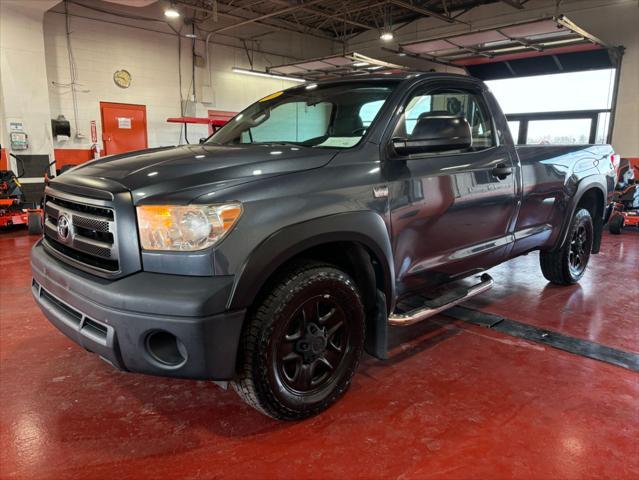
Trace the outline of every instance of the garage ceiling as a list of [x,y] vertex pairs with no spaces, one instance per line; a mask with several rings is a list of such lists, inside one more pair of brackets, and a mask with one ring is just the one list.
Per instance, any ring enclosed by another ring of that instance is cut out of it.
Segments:
[[163,11],[172,5],[178,9],[182,18],[171,29],[190,33],[190,24],[199,38],[232,37],[242,41],[252,67],[251,52],[263,37],[275,32],[294,32],[331,41],[344,42],[362,33],[371,32],[378,34],[388,29],[397,30],[416,20],[429,17],[442,24],[461,25],[467,33],[427,38],[400,44],[400,48],[380,45],[376,56],[389,59],[390,64],[381,60],[361,59],[353,52],[321,58],[303,57],[291,64],[268,67],[270,74],[301,77],[308,80],[381,70],[394,70],[401,67],[394,62],[417,69],[423,68],[422,60],[461,68],[482,79],[492,79],[614,67],[619,64],[624,49],[607,45],[562,16],[532,20],[485,29],[475,29],[466,20],[464,14],[481,5],[501,4],[506,8],[525,10],[529,0],[102,0],[67,0],[68,4],[131,19],[168,23]]
[[[274,30],[287,30],[333,40],[344,40],[368,31],[378,31],[384,28],[384,18],[389,19],[395,28],[425,17],[432,17],[446,23],[464,23],[458,17],[480,5],[496,3],[500,0],[314,0],[302,2],[290,0],[177,0],[175,5],[191,9],[200,16],[215,22],[209,24],[214,32],[220,33],[233,31],[247,26],[260,27],[265,31]],[[523,9],[527,0],[501,0],[514,8]]]
[[565,17],[561,16],[477,30],[470,33],[450,35],[400,45],[401,51],[457,66],[468,66],[528,58],[557,53],[564,53],[602,49],[608,47],[602,41],[589,34]]
[[474,30],[468,33],[434,37],[400,44],[398,53],[447,65],[464,68],[472,75],[484,80],[609,68],[617,67],[624,48],[611,46],[578,26],[564,15],[508,24],[496,27]]

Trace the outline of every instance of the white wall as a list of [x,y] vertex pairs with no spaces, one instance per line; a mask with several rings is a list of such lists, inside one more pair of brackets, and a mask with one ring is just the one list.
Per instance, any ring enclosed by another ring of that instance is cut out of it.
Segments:
[[44,44],[42,34],[42,19],[44,11],[52,6],[55,2],[40,2],[32,3],[7,0],[0,3],[0,101],[2,105],[0,109],[0,139],[3,147],[10,150],[7,120],[13,119],[22,121],[29,140],[29,148],[15,153],[32,154],[52,154],[50,126],[49,99],[47,94]]
[[[77,65],[79,88],[78,95],[79,130],[87,137],[83,139],[74,138],[64,143],[55,142],[55,148],[90,148],[90,120],[96,120],[98,127],[98,138],[101,142],[99,101],[147,105],[148,140],[150,147],[179,144],[181,125],[167,123],[166,118],[180,116],[180,102],[178,64],[178,37],[172,33],[163,33],[136,28],[144,25],[129,26],[110,23],[113,18],[104,15],[103,21],[71,16],[72,47]],[[280,80],[241,75],[231,72],[232,66],[249,67],[249,62],[244,49],[213,43],[209,43],[211,73],[210,78],[205,68],[196,68],[196,96],[211,102],[198,105],[197,116],[206,116],[206,109],[238,111],[265,95],[295,84]],[[61,113],[71,122],[73,134],[73,110],[70,88],[53,86],[51,82],[69,83],[70,77],[65,34],[65,15],[51,11],[44,16],[44,28],[51,113],[54,118]],[[262,48],[286,53],[292,56],[300,53],[305,42],[297,35],[280,33],[262,42]],[[191,84],[191,39],[182,38],[182,92],[185,100]],[[291,57],[255,53],[254,68],[258,69],[291,61]],[[113,73],[119,69],[126,69],[132,74],[132,85],[127,89],[118,88],[113,81]],[[196,142],[200,137],[208,135],[206,125],[189,126],[189,141]],[[315,39],[312,47],[317,54],[330,53],[331,43]],[[204,57],[204,42],[197,40],[196,52]]]
[[[428,18],[415,22],[399,30],[396,34],[396,42],[405,42],[464,32],[474,29],[506,24],[512,22],[537,19],[563,13],[585,30],[612,45],[622,45],[626,47],[621,72],[616,118],[613,135],[613,146],[617,152],[626,157],[639,157],[639,0],[563,0],[558,10],[554,0],[529,0],[523,10],[518,10],[502,2],[477,7],[459,18],[470,25],[449,24],[436,19]],[[382,45],[378,37],[378,32],[371,32],[358,36],[349,43],[348,49],[397,63],[405,63],[415,68],[424,69],[434,68],[441,71],[454,71],[454,69],[420,60],[413,61],[383,51],[380,47],[394,45]]]

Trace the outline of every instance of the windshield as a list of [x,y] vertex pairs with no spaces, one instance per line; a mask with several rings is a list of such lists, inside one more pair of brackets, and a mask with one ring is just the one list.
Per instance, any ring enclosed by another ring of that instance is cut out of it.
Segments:
[[380,81],[364,83],[351,83],[301,86],[272,94],[255,103],[239,114],[206,141],[207,144],[231,145],[236,144],[291,144],[310,147],[349,148],[356,145],[370,127],[390,94],[397,85],[397,81]]

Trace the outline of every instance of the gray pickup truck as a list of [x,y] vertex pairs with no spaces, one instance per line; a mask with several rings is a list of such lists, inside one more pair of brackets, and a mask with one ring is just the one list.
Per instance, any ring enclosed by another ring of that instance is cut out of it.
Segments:
[[[300,419],[324,410],[347,390],[363,351],[382,359],[387,357],[387,328],[413,324],[484,291],[493,284],[485,270],[520,255],[539,249],[542,275],[555,284],[573,284],[583,276],[591,253],[599,251],[605,207],[614,186],[613,150],[608,145],[514,146],[504,115],[486,85],[475,79],[457,75],[409,73],[358,77],[306,84],[269,95],[247,108],[202,144],[145,150],[93,160],[50,181],[46,188],[44,236],[32,249],[33,295],[48,319],[69,338],[121,370],[230,383],[245,401],[265,414],[282,419]],[[409,309],[402,306],[418,295],[428,299]]]

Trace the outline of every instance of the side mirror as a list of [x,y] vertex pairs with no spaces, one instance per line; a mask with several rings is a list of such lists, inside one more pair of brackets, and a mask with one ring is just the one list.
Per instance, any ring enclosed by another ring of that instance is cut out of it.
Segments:
[[432,116],[426,116],[419,118],[415,127],[409,138],[392,138],[393,149],[400,155],[407,155],[421,153],[438,152],[449,150],[462,150],[468,148],[472,145],[472,136],[470,127],[466,119],[463,117],[451,115],[436,115]]
[[208,137],[201,137],[199,140],[199,144],[201,144],[205,143]]

